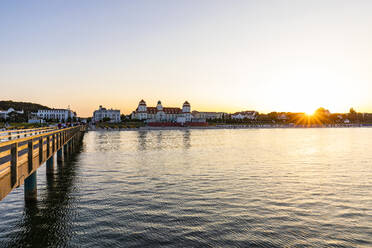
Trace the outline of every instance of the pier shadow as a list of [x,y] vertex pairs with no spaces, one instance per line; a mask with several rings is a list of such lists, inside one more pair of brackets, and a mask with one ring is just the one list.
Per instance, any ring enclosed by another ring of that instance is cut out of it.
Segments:
[[[77,166],[78,157],[82,150],[81,146],[73,155],[70,155],[64,162],[54,162],[54,170],[50,170],[45,173],[46,178],[45,187],[38,196],[40,198],[35,201],[25,202],[23,215],[17,224],[17,230],[13,232],[7,238],[5,244],[0,245],[2,247],[67,247],[68,242],[73,234],[72,230],[72,224],[76,211],[75,205],[77,200],[72,192],[77,191],[76,183],[77,173]],[[39,170],[45,169],[41,167]]]

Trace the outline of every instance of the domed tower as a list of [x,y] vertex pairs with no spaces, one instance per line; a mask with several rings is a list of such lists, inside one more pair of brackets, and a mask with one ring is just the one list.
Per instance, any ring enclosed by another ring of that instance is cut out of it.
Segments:
[[188,101],[185,101],[183,105],[182,112],[185,113],[190,113],[191,111],[191,107]]
[[138,112],[147,112],[147,108],[146,103],[144,100],[141,100],[139,103],[138,108]]
[[160,100],[159,100],[157,104],[157,107],[156,107],[158,111],[162,111],[163,109],[163,107]]
[[191,107],[188,101],[185,101],[183,105],[182,110],[184,116],[188,122],[191,121]]
[[146,102],[142,99],[139,103],[137,112],[138,114],[137,118],[141,120],[147,119],[147,109]]

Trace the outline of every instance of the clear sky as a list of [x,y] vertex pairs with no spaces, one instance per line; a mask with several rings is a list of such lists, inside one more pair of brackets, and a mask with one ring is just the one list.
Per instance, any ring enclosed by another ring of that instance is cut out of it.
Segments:
[[351,106],[362,112],[372,112],[372,1],[368,0],[241,0],[180,0],[116,1],[112,0],[28,1],[2,0],[0,6],[0,100],[29,101],[63,109],[69,105],[81,116],[90,116],[99,105],[116,108],[125,113],[132,112],[143,97],[151,107],[159,98],[165,106],[181,106],[185,99],[189,101],[193,109],[208,111],[223,111],[256,110],[261,112],[280,111],[303,111],[310,112],[321,106],[329,109],[333,112],[347,112]]

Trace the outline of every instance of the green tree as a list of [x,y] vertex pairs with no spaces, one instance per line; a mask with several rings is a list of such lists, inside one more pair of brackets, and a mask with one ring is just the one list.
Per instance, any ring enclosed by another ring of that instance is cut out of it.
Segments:
[[101,120],[104,122],[109,122],[111,119],[109,117],[105,117]]
[[348,115],[348,119],[352,122],[356,122],[357,120],[357,112],[353,109],[355,108],[350,108]]

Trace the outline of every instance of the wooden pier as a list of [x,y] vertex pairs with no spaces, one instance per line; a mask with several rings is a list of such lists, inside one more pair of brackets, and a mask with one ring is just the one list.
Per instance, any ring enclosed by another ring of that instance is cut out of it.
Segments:
[[55,154],[57,154],[57,160],[63,160],[64,156],[72,153],[80,142],[86,129],[86,125],[78,126],[55,130],[51,129],[37,130],[22,132],[16,134],[26,133],[33,136],[25,137],[7,141],[0,143],[0,201],[10,193],[13,189],[25,184],[25,200],[35,200],[37,197],[37,169],[46,162],[47,166],[47,170],[54,166],[53,159]]

